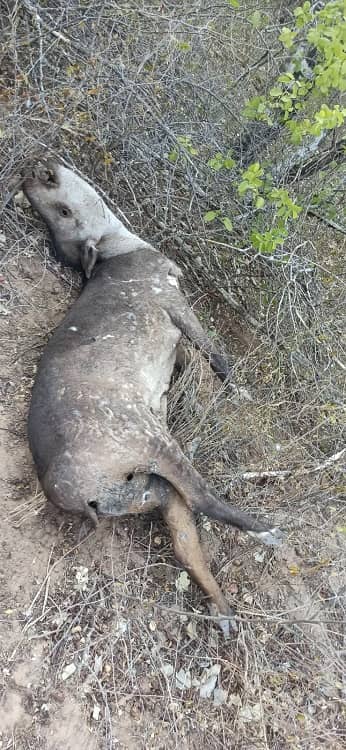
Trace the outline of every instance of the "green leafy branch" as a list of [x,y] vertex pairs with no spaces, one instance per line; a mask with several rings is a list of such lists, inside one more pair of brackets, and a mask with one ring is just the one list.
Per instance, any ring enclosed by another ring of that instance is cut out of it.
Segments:
[[[294,10],[295,24],[293,28],[284,27],[279,38],[285,48],[290,51],[294,71],[287,72],[279,76],[275,84],[270,90],[268,96],[258,96],[251,99],[246,105],[243,113],[247,119],[264,121],[271,126],[277,118],[288,128],[292,143],[299,144],[306,135],[320,135],[326,130],[339,127],[344,123],[346,116],[346,109],[337,104],[331,107],[325,103],[313,114],[311,119],[306,117],[299,120],[300,113],[304,110],[304,99],[309,95],[311,104],[318,103],[322,96],[340,94],[346,91],[346,0],[337,0],[327,3],[323,9],[314,11],[308,1]],[[316,50],[317,60],[312,70],[308,67],[301,50],[308,44]]]
[[[339,103],[326,103],[326,96],[333,98],[346,90],[346,0],[332,0],[319,10],[315,10],[308,1],[294,10],[295,21],[292,28],[284,27],[279,38],[284,47],[290,51],[291,70],[280,75],[266,96],[257,96],[248,101],[242,112],[247,119],[262,121],[270,125],[279,122],[285,127],[293,144],[300,144],[306,136],[321,136],[325,131],[338,129],[345,123],[346,109]],[[302,209],[290,196],[286,189],[273,187],[272,175],[258,161],[241,172],[237,185],[237,191],[240,198],[253,205],[254,219],[248,235],[253,246],[258,252],[271,254],[286,241],[290,221],[296,221]],[[207,164],[215,171],[234,168],[235,164],[229,151],[224,157],[219,151]],[[232,228],[232,222],[221,214],[221,209],[205,213],[204,220],[207,224],[218,218],[229,232]],[[311,47],[316,51],[316,60],[312,68],[304,57],[304,50]],[[264,223],[272,212],[272,227],[264,231]],[[311,117],[305,116],[307,111],[312,112]],[[238,7],[238,3],[229,2],[234,7]]]
[[176,163],[180,157],[184,161],[185,159],[184,154],[184,150],[190,156],[194,156],[198,155],[199,151],[192,143],[191,137],[183,135],[184,136],[178,136],[177,139],[178,146],[173,149],[166,155],[168,159],[172,163]]
[[[272,228],[262,233],[256,224],[250,229],[250,240],[254,248],[263,254],[272,254],[278,246],[283,244],[288,235],[288,224],[290,220],[296,220],[302,209],[290,196],[286,189],[273,187],[271,175],[267,174],[259,162],[255,162],[242,172],[237,187],[237,191],[240,197],[251,201],[256,213],[263,213],[262,209],[267,208],[275,211],[275,222]],[[221,210],[213,210],[207,212],[204,216],[205,223],[210,223],[216,219],[220,220],[227,231],[232,231],[233,227],[231,220],[227,217],[221,215]]]
[[270,175],[265,173],[258,161],[243,171],[237,189],[239,195],[251,197],[255,209],[259,212],[265,208],[274,209],[275,215],[275,219],[274,226],[263,233],[255,225],[250,232],[250,240],[254,248],[260,252],[266,254],[270,254],[274,252],[278,246],[283,244],[288,235],[288,222],[293,219],[297,219],[302,209],[298,204],[294,202],[285,188],[272,187],[272,179]]

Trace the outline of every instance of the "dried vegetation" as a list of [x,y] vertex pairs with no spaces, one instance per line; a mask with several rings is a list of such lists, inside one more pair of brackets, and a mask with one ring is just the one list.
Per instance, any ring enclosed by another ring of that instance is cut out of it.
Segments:
[[[277,40],[280,27],[289,23],[294,3],[262,2],[263,25],[253,21],[257,5],[246,1],[235,11],[232,3],[71,0],[63,2],[2,1],[1,100],[1,285],[0,318],[3,367],[1,375],[4,526],[1,603],[2,715],[0,719],[0,748],[23,750],[73,748],[233,748],[237,750],[324,750],[345,748],[345,552],[346,548],[344,454],[345,317],[344,168],[340,160],[295,164],[283,159],[284,140],[278,129],[244,122],[240,112],[247,98],[266,90],[285,63]],[[25,441],[25,417],[32,381],[42,345],[77,292],[78,279],[50,259],[46,231],[18,195],[18,174],[24,163],[43,153],[53,153],[93,181],[128,224],[178,262],[185,272],[186,291],[205,325],[232,357],[238,391],[219,386],[197,354],[173,385],[170,404],[170,424],[188,455],[223,495],[252,511],[268,514],[288,532],[288,544],[274,554],[203,518],[199,528],[212,567],[239,615],[239,635],[226,644],[207,616],[202,594],[178,571],[166,529],[157,516],[121,520],[78,542],[79,524],[44,508]],[[231,148],[240,165],[269,155],[283,185],[289,181],[308,207],[308,198],[323,189],[322,220],[305,210],[285,247],[285,254],[263,259],[242,243],[247,217],[224,173],[213,174],[206,163],[215,152]],[[204,226],[202,216],[213,206],[225,205],[235,227],[232,235]],[[198,154],[181,145],[187,136]]]

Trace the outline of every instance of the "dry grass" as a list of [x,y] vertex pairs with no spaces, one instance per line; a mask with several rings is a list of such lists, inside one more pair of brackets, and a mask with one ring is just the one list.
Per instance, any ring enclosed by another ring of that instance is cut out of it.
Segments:
[[[224,174],[211,174],[205,163],[216,151],[232,147],[240,165],[269,154],[278,167],[282,162],[283,134],[244,123],[239,112],[245,99],[267,88],[284,63],[276,42],[280,26],[289,24],[292,3],[262,3],[267,19],[259,31],[249,21],[255,5],[245,2],[237,13],[225,2],[100,2],[92,0],[36,4],[26,1],[2,4],[2,68],[1,181],[4,186],[0,233],[2,346],[17,371],[3,397],[10,414],[27,401],[39,353],[49,331],[77,292],[78,279],[50,259],[45,229],[30,210],[14,199],[22,164],[45,151],[57,156],[92,180],[134,230],[177,260],[185,272],[186,291],[209,331],[232,356],[238,392],[218,385],[199,356],[192,353],[190,364],[171,388],[170,425],[189,457],[220,493],[252,511],[269,515],[288,532],[288,543],[281,552],[264,551],[235,533],[201,518],[200,531],[215,574],[239,614],[239,635],[225,644],[207,616],[201,592],[192,586],[185,594],[176,589],[178,571],[165,528],[158,517],[126,519],[108,527],[104,536],[77,541],[78,528],[67,521],[57,528],[45,575],[38,577],[31,603],[17,616],[21,634],[13,652],[5,654],[10,666],[38,642],[43,644],[40,682],[26,706],[33,723],[2,735],[2,748],[55,748],[48,732],[61,695],[77,697],[95,748],[231,748],[235,750],[340,749],[345,746],[345,688],[342,662],[345,652],[345,581],[344,458],[325,464],[345,445],[344,268],[344,236],[305,213],[285,249],[286,257],[256,258],[244,241],[247,218]],[[295,192],[305,199],[330,183],[338,221],[343,221],[344,167],[294,179]],[[35,495],[32,468],[28,494],[16,491],[21,501],[9,518],[14,527],[47,522],[41,495]],[[221,203],[234,220],[235,232],[230,238],[202,223],[204,211]],[[220,668],[216,684],[224,692],[202,699],[198,683],[215,664]],[[197,159],[185,151],[174,164],[167,157],[187,134],[199,152]],[[37,296],[49,288],[54,295],[54,279],[60,284],[47,321]],[[11,423],[12,454],[22,436],[25,413],[21,411],[18,425]],[[176,683],[179,670],[191,677],[192,685],[183,691]],[[286,473],[246,479],[246,471]],[[68,680],[61,679],[65,666],[73,664],[76,670]],[[281,185],[289,180],[289,168],[281,170]],[[28,314],[33,322],[28,342]]]

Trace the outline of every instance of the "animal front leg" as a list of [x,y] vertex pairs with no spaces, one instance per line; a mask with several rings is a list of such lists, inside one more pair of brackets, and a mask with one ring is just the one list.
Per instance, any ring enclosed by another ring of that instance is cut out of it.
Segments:
[[230,628],[237,630],[235,621],[232,617],[233,611],[226,600],[218,584],[212,574],[204,558],[193,514],[186,506],[177,493],[171,487],[167,492],[166,502],[162,507],[163,516],[170,530],[172,536],[174,552],[178,560],[187,570],[191,576],[207,595],[210,601],[210,610],[213,615],[225,615],[227,619],[219,619],[218,623],[225,637],[229,636]]
[[231,373],[231,369],[225,357],[220,353],[204,330],[198,319],[192,310],[181,297],[176,304],[172,302],[166,310],[170,316],[172,321],[191,342],[197,348],[201,351],[203,355],[209,358],[211,367],[222,381],[229,377]]

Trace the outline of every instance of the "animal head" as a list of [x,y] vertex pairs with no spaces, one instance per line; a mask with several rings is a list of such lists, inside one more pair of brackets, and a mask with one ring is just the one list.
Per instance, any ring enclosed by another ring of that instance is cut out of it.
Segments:
[[97,260],[128,251],[141,241],[126,229],[122,222],[111,212],[102,199],[88,183],[71,170],[52,160],[40,161],[25,174],[23,182],[23,190],[33,207],[45,221],[49,229],[58,259],[76,268],[83,268],[88,279]]

